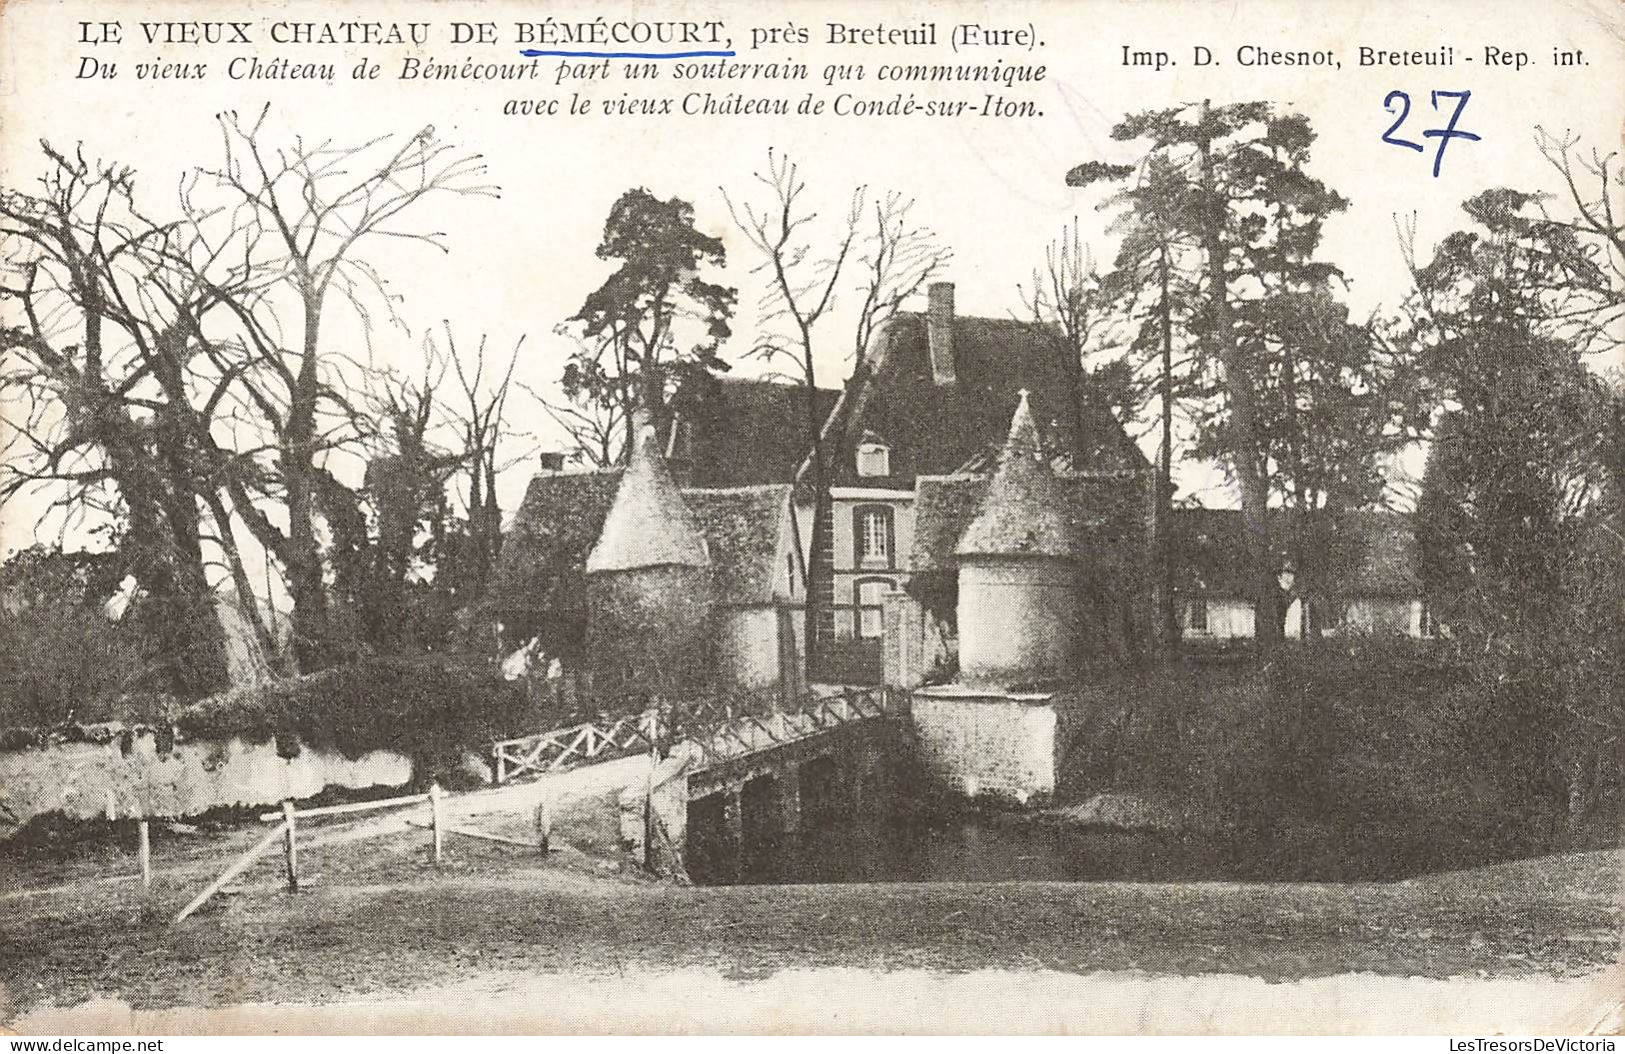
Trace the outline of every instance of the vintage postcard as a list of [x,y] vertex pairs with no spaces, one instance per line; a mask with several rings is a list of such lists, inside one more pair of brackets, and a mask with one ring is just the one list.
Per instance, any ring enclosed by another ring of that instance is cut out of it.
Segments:
[[933,1033],[1612,1035],[1625,1027],[1621,934],[1625,688],[1625,6],[1598,1],[1197,0],[436,2],[432,0],[7,0],[0,8],[0,1026],[20,1034]]

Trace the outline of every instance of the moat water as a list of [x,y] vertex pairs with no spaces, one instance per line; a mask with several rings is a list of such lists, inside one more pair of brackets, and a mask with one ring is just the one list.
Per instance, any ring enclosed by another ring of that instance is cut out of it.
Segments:
[[687,865],[692,879],[703,884],[747,883],[1085,881],[1382,881],[1485,863],[1506,856],[1481,845],[1432,843],[1400,830],[1190,834],[1069,826],[1008,814],[976,813],[951,816],[910,816],[852,819],[808,826],[793,835],[747,836],[736,863],[733,851],[704,830],[691,828]]

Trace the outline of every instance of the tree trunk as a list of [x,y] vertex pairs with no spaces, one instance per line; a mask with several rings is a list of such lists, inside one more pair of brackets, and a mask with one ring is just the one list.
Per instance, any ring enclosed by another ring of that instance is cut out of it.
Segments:
[[1158,309],[1161,333],[1161,443],[1158,488],[1156,499],[1157,530],[1155,540],[1161,577],[1158,618],[1162,657],[1176,658],[1181,644],[1174,597],[1176,584],[1173,540],[1171,535],[1173,486],[1171,481],[1173,400],[1172,331],[1172,311],[1169,286],[1169,262],[1167,248],[1164,244],[1159,251],[1159,274],[1160,296]]
[[808,682],[815,680],[823,668],[824,649],[822,615],[832,589],[833,569],[824,553],[824,538],[832,534],[832,505],[823,437],[823,422],[819,417],[817,405],[816,371],[812,362],[810,336],[804,333],[804,371],[806,386],[805,422],[810,441],[810,469],[814,511],[806,574],[806,597],[804,621],[806,675]]
[[165,411],[156,418],[156,446],[163,469],[161,496],[175,571],[173,612],[181,637],[181,652],[173,657],[175,680],[188,697],[208,695],[228,685],[223,628],[215,609],[214,594],[205,576],[191,447],[185,440],[183,425]]
[[[641,414],[637,415],[639,425],[654,428],[657,437],[661,435],[666,421],[665,388],[666,377],[664,365],[646,361],[640,370],[641,378],[639,401]],[[633,437],[635,442],[639,437],[634,430]],[[629,447],[627,458],[631,459]]]
[[1585,821],[1590,811],[1592,796],[1592,787],[1590,759],[1584,751],[1576,750],[1567,767],[1566,794],[1566,813],[1564,835],[1565,847],[1571,849],[1579,847],[1584,838]]
[[314,455],[315,415],[319,391],[317,361],[320,298],[308,288],[304,291],[305,307],[303,353],[285,433],[280,449],[281,469],[286,490],[289,521],[287,563],[288,584],[293,603],[294,652],[300,674],[313,672],[326,664],[327,640],[326,598],[321,555],[314,524],[316,508]]
[[199,698],[224,686],[226,679],[224,641],[204,569],[196,496],[194,450],[186,440],[185,393],[181,386],[179,404],[164,361],[152,365],[168,399],[148,424],[134,419],[127,405],[105,387],[102,376],[102,330],[110,305],[75,244],[72,248],[75,289],[85,316],[85,368],[79,385],[90,434],[97,436],[128,515],[128,528],[124,542],[142,598],[137,610],[146,636],[154,648],[162,681],[168,690],[185,699]]
[[1224,371],[1224,385],[1228,399],[1231,464],[1239,485],[1253,581],[1255,637],[1262,650],[1269,651],[1281,638],[1281,621],[1278,609],[1279,589],[1273,564],[1268,515],[1268,491],[1263,466],[1258,463],[1257,420],[1252,376],[1236,346],[1228,297],[1227,258],[1222,229],[1227,209],[1218,201],[1212,163],[1212,145],[1209,127],[1209,104],[1205,99],[1201,107],[1198,143],[1204,211],[1201,221],[1203,243],[1209,280],[1211,341]]
[[215,525],[239,601],[254,633],[256,639],[273,669],[278,667],[277,645],[273,634],[265,621],[235,538],[228,511],[217,490],[206,490],[203,497]]

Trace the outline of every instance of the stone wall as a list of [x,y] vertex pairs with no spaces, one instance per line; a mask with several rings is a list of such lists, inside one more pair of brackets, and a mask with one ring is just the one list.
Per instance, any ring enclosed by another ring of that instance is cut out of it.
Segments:
[[1344,629],[1349,630],[1402,634],[1421,637],[1421,602],[1403,598],[1358,598],[1347,601],[1344,617]]
[[412,763],[406,756],[379,750],[352,760],[334,752],[305,747],[293,758],[280,757],[275,742],[251,743],[240,739],[179,741],[166,753],[159,752],[155,733],[144,729],[129,736],[127,752],[118,735],[107,743],[67,742],[40,748],[0,752],[0,839],[6,838],[35,816],[55,812],[81,819],[105,816],[110,796],[117,816],[187,817],[219,806],[270,806],[284,799],[311,797],[331,785],[355,789],[403,785],[412,779]]
[[942,623],[916,599],[905,592],[897,591],[888,595],[884,602],[882,653],[883,670],[882,683],[887,687],[911,689],[923,684],[928,675],[944,666],[955,652]]
[[679,745],[649,773],[624,788],[618,798],[622,845],[635,859],[652,872],[664,875],[683,875],[683,854],[686,848],[689,794],[688,772],[693,760],[691,745],[684,743]]
[[958,686],[919,689],[912,696],[912,716],[925,775],[931,783],[968,798],[990,798],[1022,805],[1035,804],[1054,797],[1067,735],[1066,714],[1047,694],[981,693]]

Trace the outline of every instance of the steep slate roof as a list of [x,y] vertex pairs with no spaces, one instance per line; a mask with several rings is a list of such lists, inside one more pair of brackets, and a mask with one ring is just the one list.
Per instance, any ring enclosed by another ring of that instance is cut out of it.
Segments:
[[[1145,543],[1145,504],[1144,481],[1125,474],[1063,474],[1058,478],[1059,506],[1065,510],[1080,544],[1079,557],[1087,563],[1103,548],[1136,548]],[[958,474],[949,476],[918,477],[911,565],[916,579],[939,574],[951,577],[958,567],[956,552],[962,536],[978,513],[992,481],[986,475]]]
[[[588,555],[601,535],[622,476],[621,469],[586,472],[541,472],[532,479],[524,499],[508,527],[492,587],[492,605],[500,612],[543,614],[565,620],[585,617],[584,573]],[[706,540],[718,599],[725,604],[772,603],[778,568],[777,546],[788,510],[788,484],[719,490],[688,489],[681,492],[693,519]]]
[[[1181,590],[1235,598],[1250,598],[1253,590],[1245,522],[1239,509],[1174,509],[1171,529],[1177,560],[1177,583]],[[1369,511],[1350,514],[1334,527],[1334,537],[1353,555],[1355,566],[1340,585],[1344,596],[1401,598],[1421,595],[1421,584],[1417,568],[1416,543],[1409,516],[1400,513]],[[1287,514],[1277,509],[1272,515],[1272,530],[1279,531],[1293,522]]]
[[[1093,471],[1149,467],[1142,453],[1104,403],[1087,405],[1088,434],[1075,445],[1067,375],[1043,331],[1024,321],[955,315],[952,333],[957,380],[951,385],[937,385],[931,372],[926,315],[902,311],[889,320],[872,353],[873,380],[863,388],[858,411],[850,421],[844,447],[852,452],[865,432],[872,432],[891,448],[889,477],[859,477],[851,456],[839,459],[834,477],[836,485],[912,489],[917,476],[951,474],[965,467],[989,464],[1002,444],[1021,389],[1029,389],[1035,422],[1053,450],[1080,451],[1076,466]],[[799,385],[753,379],[707,378],[688,383],[673,401],[680,424],[674,451],[694,485],[715,487],[791,481],[810,448],[805,429],[806,387]],[[827,421],[841,393],[821,388],[815,393],[821,420]]]
[[[673,401],[678,430],[677,443],[672,445],[673,458],[685,467],[689,483],[714,488],[790,482],[810,447],[806,440],[806,386],[772,380],[723,377],[697,377],[685,383]],[[820,387],[815,394],[820,420],[826,420],[840,393]]]
[[721,489],[685,489],[683,493],[709,544],[718,602],[745,605],[772,603],[779,569],[778,542],[783,533],[789,506],[790,485],[783,484]]
[[666,461],[657,448],[654,429],[648,429],[640,436],[596,541],[587,558],[585,569],[588,574],[663,566],[705,567],[711,562],[704,534],[667,468]]
[[[1053,450],[1077,453],[1076,466],[1094,471],[1144,467],[1146,460],[1107,406],[1099,404],[1084,407],[1089,430],[1080,442],[1073,432],[1069,382],[1052,344],[1041,330],[1024,321],[955,315],[952,327],[956,382],[937,385],[931,371],[927,317],[920,313],[899,313],[888,322],[876,359],[874,381],[866,387],[860,411],[850,423],[849,447],[867,430],[880,436],[892,447],[890,485],[908,490],[919,475],[939,475],[990,462],[1002,445],[1022,388],[1029,391],[1033,420]],[[836,479],[839,484],[874,486],[879,480],[858,476],[849,457],[839,464]]]
[[1027,391],[1022,390],[998,463],[975,517],[960,538],[954,553],[960,556],[1039,556],[1071,559],[1078,555],[1079,540],[1074,517],[1084,510],[1067,508],[1067,495],[1050,466],[1030,410]]
[[541,472],[531,479],[524,497],[506,530],[491,589],[491,603],[500,612],[550,613],[565,618],[585,612],[581,575],[587,556],[599,536],[621,479],[621,469],[586,472]]

